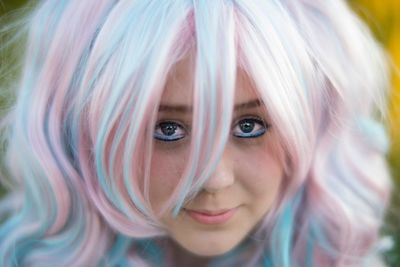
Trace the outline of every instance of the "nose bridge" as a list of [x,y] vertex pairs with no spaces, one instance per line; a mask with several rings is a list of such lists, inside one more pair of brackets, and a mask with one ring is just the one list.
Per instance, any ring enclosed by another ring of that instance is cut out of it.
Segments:
[[208,192],[213,193],[217,192],[226,188],[230,186],[234,183],[235,177],[234,173],[233,164],[230,154],[229,149],[225,148],[224,153],[219,162],[216,169],[203,186],[203,189]]

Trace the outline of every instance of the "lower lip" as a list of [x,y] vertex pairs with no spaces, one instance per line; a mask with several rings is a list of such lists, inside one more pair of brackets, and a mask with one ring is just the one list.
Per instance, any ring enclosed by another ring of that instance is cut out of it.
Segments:
[[222,213],[212,215],[204,213],[194,211],[190,210],[185,210],[190,217],[196,221],[200,223],[209,225],[222,224],[226,222],[233,217],[233,216],[236,212],[236,207],[235,209],[231,209],[226,211]]

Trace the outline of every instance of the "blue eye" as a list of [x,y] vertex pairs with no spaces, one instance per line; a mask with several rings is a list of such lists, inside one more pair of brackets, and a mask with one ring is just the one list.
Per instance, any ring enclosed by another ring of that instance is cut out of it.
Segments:
[[[263,135],[269,127],[262,119],[258,118],[245,118],[238,121],[234,126],[232,131],[234,136],[240,138],[255,138]],[[172,121],[164,121],[157,124],[153,135],[155,139],[162,141],[167,142],[177,141],[187,136],[187,131],[184,126],[176,122]]]
[[167,142],[180,140],[186,136],[186,131],[184,127],[178,123],[177,122],[169,121],[165,121],[157,124],[155,128],[154,134],[154,138],[158,140]]
[[236,124],[233,129],[233,134],[235,137],[242,138],[255,138],[263,135],[269,127],[262,119],[256,118],[246,118],[239,120]]

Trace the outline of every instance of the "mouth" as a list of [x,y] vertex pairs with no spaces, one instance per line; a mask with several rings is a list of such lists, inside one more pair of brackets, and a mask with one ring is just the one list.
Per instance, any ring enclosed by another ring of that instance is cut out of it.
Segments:
[[213,210],[196,210],[184,209],[184,210],[191,218],[197,222],[202,223],[200,224],[213,225],[222,224],[227,222],[233,217],[237,210],[237,208],[231,208],[233,209]]

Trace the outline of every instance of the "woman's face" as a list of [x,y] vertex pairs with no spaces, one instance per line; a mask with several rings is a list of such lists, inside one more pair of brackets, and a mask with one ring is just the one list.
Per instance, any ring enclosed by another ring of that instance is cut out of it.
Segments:
[[[202,256],[212,256],[221,255],[231,250],[240,243],[267,213],[278,194],[283,177],[283,168],[276,156],[277,139],[261,104],[252,90],[250,81],[243,71],[238,70],[235,95],[235,107],[242,107],[234,110],[231,134],[222,157],[217,168],[198,194],[192,201],[188,202],[175,218],[169,213],[160,218],[170,235],[180,246],[194,254]],[[155,141],[151,166],[150,197],[154,210],[159,211],[176,187],[187,162],[190,144],[190,128],[192,117],[191,113],[175,107],[186,106],[190,107],[192,102],[193,74],[191,61],[189,57],[176,64],[169,77],[161,101],[163,108],[159,110],[154,137]],[[241,105],[245,103],[250,105]]]

